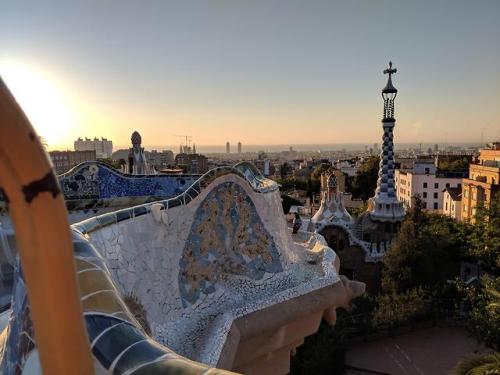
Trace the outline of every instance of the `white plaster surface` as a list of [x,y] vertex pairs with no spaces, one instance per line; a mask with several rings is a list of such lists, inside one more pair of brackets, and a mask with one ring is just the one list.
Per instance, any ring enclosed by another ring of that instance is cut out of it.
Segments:
[[[207,364],[216,365],[233,321],[237,318],[291,298],[340,282],[334,263],[339,264],[335,254],[319,235],[302,245],[293,241],[282,211],[279,191],[260,193],[253,190],[246,180],[231,174],[217,179],[188,205],[172,208],[159,214],[155,211],[139,217],[107,226],[90,233],[89,240],[105,258],[119,290],[125,295],[133,292],[145,308],[154,338],[180,354]],[[201,295],[197,301],[184,307],[179,292],[179,264],[196,210],[213,188],[225,182],[231,182],[240,185],[250,197],[255,205],[260,218],[269,234],[273,237],[279,252],[283,271],[276,273],[267,273],[260,281],[237,275],[230,275],[217,282],[215,293]]]

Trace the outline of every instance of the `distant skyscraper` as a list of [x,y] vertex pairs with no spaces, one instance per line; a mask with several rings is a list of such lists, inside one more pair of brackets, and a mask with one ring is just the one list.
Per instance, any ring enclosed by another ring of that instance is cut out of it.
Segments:
[[230,152],[230,142],[226,142],[226,153],[229,154]]
[[242,143],[240,142],[239,141],[237,146],[238,152],[238,154],[241,154],[242,152]]

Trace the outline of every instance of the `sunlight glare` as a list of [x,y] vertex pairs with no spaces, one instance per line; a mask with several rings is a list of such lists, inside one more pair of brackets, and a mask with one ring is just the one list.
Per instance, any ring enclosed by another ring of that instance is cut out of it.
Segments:
[[47,74],[40,70],[23,64],[15,63],[0,63],[0,75],[9,88],[16,99],[31,122],[37,132],[47,143],[50,148],[52,148],[66,144],[68,140],[70,127],[72,126],[72,120],[67,101],[64,98],[60,89],[54,82],[49,79]]

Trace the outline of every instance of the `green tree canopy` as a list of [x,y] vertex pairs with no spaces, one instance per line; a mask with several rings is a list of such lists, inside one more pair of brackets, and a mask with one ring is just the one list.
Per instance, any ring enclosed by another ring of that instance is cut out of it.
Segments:
[[324,172],[331,171],[333,170],[333,168],[331,164],[327,163],[323,163],[316,166],[312,174],[312,178],[316,180],[319,180],[321,176]]
[[389,250],[384,257],[384,267],[382,279],[382,287],[385,292],[404,292],[412,288],[421,287],[427,288],[444,283],[449,279],[455,277],[458,273],[459,262],[468,249],[469,238],[471,231],[470,226],[446,216],[424,212],[421,208],[421,200],[417,197],[413,208],[409,210],[399,232]]
[[473,231],[470,237],[470,246],[468,254],[472,257],[481,261],[484,266],[492,270],[496,270],[500,269],[500,194],[496,194],[491,201],[489,207],[480,207],[477,211],[473,227]]
[[371,156],[363,162],[360,167],[356,175],[350,182],[349,190],[352,194],[353,198],[360,199],[365,201],[374,195],[378,178],[378,174],[380,159],[378,156]]

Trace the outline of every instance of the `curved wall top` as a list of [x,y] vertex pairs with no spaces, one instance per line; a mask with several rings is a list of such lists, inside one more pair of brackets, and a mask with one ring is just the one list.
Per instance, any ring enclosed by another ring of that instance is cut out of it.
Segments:
[[[260,193],[280,190],[277,183],[262,176],[259,170],[251,163],[246,162],[242,162],[232,166],[227,166],[214,168],[195,180],[180,194],[169,199],[159,200],[157,198],[155,203],[162,205],[161,210],[167,210],[179,206],[187,204],[196,197],[212,182],[217,178],[229,174],[234,174],[244,178],[255,191]],[[149,213],[151,208],[151,203],[144,204],[119,210],[94,217],[72,225],[73,227],[82,233],[88,233],[105,226],[126,220]]]
[[146,204],[102,215],[74,224],[72,229],[83,234],[102,255],[121,293],[135,295],[146,312],[153,337],[179,354],[213,366],[217,365],[234,321],[272,306],[278,305],[323,288],[335,286],[342,289],[336,266],[336,254],[324,244],[313,255],[309,248],[294,241],[283,214],[278,185],[273,181],[264,178],[252,164],[241,163],[232,167],[215,168],[204,175],[182,194],[172,199]]
[[[105,163],[98,161],[92,161],[79,164],[67,172],[58,176],[61,188],[68,210],[85,210],[105,207],[130,206],[165,199],[179,195],[195,182],[201,176],[194,174],[168,175],[131,175],[122,173],[114,169]],[[3,199],[0,188],[0,204]]]
[[135,204],[173,197],[184,191],[201,176],[188,174],[178,175],[128,175],[115,170],[102,162],[84,162],[66,173],[59,176],[60,185],[69,209],[89,208],[89,206],[116,205],[113,201],[118,201],[120,205],[126,204],[127,199]]

